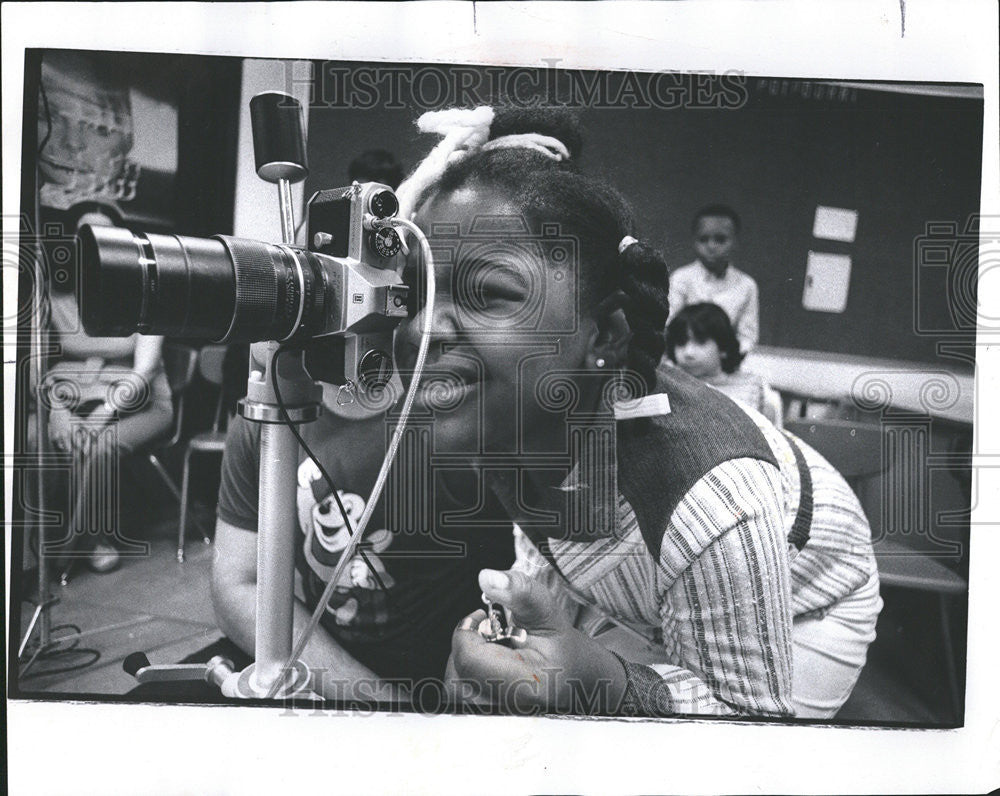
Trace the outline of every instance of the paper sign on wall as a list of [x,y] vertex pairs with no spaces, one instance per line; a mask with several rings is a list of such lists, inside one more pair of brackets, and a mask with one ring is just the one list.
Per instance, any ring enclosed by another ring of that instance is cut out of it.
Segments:
[[815,238],[848,242],[854,242],[856,235],[858,212],[854,210],[823,206],[817,206],[814,222],[813,234]]
[[804,308],[808,310],[835,313],[842,313],[846,308],[850,281],[851,259],[848,255],[809,251],[802,303]]

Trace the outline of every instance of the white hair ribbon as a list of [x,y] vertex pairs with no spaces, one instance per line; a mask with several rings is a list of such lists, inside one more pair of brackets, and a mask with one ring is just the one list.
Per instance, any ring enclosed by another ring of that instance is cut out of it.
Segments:
[[412,217],[417,199],[426,189],[440,178],[449,164],[463,158],[481,146],[488,139],[490,127],[494,117],[494,110],[488,106],[482,106],[472,109],[450,109],[426,112],[417,119],[417,127],[422,132],[436,133],[443,136],[443,140],[437,144],[412,173],[395,191],[399,202],[399,217],[408,219]]
[[636,238],[626,235],[622,239],[618,245],[618,250],[619,254],[622,254],[632,245],[639,242]]
[[490,150],[509,148],[523,148],[538,152],[555,161],[569,160],[570,154],[564,143],[556,138],[536,133],[512,134],[489,140],[490,129],[495,116],[494,109],[486,105],[471,109],[449,109],[424,113],[417,121],[417,127],[422,132],[440,134],[443,138],[396,191],[400,207],[398,216],[408,219],[412,217],[418,197],[428,188],[440,179],[447,167],[479,149]]
[[486,151],[507,148],[524,148],[536,151],[556,161],[568,160],[571,155],[563,142],[556,138],[536,133],[526,133],[503,136],[486,142],[481,148]]

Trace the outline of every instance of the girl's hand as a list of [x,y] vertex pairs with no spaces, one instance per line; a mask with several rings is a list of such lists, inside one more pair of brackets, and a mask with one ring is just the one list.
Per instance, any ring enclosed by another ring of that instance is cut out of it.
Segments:
[[615,712],[624,694],[626,682],[624,668],[614,655],[591,638],[573,628],[544,585],[515,570],[504,572],[485,570],[480,573],[479,584],[488,598],[511,609],[515,624],[528,632],[525,645],[514,649],[486,641],[476,629],[486,614],[481,610],[466,617],[454,632],[448,670],[451,688],[467,701],[488,701],[510,713],[535,713],[542,711],[581,713]]

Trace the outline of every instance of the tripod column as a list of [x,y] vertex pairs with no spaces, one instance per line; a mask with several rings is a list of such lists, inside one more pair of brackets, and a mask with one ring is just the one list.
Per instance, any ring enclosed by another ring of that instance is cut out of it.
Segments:
[[[247,397],[238,404],[239,411],[245,417],[260,424],[261,434],[260,446],[257,583],[254,687],[266,691],[282,674],[281,670],[292,650],[293,616],[294,556],[297,533],[296,487],[299,451],[297,440],[287,422],[297,425],[311,422],[319,416],[321,409],[321,390],[304,371],[302,351],[283,351],[279,355],[277,342],[264,342],[251,345],[251,368]],[[284,413],[279,407],[273,388],[274,379],[278,382],[284,405]]]
[[[321,391],[304,370],[301,351],[278,353],[278,343],[271,341],[251,345],[251,369],[247,397],[240,405],[241,415],[261,423],[258,531],[258,551],[254,688],[266,691],[285,674],[281,671],[292,651],[294,594],[294,549],[297,533],[296,486],[299,445],[286,423],[309,423],[319,415]],[[295,98],[280,92],[266,92],[255,96],[250,103],[257,176],[278,186],[283,242],[293,245],[295,226],[291,184],[305,179],[307,172],[301,106]],[[277,380],[286,411],[281,412],[272,386]]]
[[261,444],[258,552],[258,571],[256,625],[256,678],[259,686],[268,687],[281,675],[281,669],[292,650],[295,523],[288,520],[297,516],[295,503],[298,445],[290,430],[286,426],[266,423],[261,425]]

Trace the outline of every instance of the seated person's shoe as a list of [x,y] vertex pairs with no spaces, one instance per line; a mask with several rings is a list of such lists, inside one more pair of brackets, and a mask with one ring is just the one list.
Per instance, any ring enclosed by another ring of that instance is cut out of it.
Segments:
[[88,565],[91,570],[98,573],[107,573],[117,568],[120,563],[120,554],[115,548],[107,544],[101,543],[97,543],[91,553],[88,561]]

